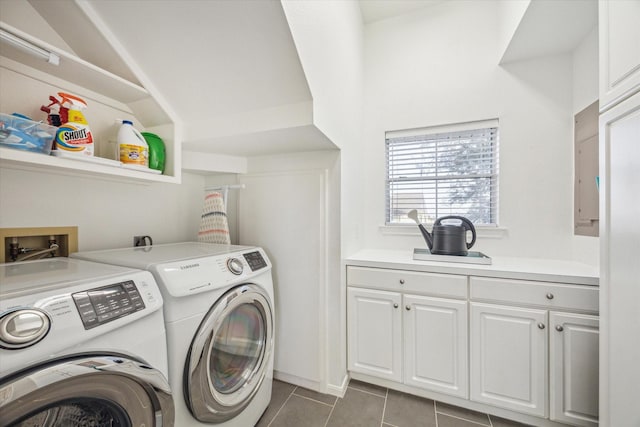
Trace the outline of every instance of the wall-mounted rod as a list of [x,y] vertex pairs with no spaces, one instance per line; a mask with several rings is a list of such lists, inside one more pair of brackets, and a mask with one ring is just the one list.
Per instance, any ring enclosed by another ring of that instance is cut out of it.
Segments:
[[49,63],[55,65],[59,65],[60,57],[56,54],[42,48],[7,31],[0,29],[0,40],[1,40],[34,56],[45,60]]
[[232,184],[230,185],[225,185],[213,187],[208,187],[203,190],[205,191],[222,191],[232,189],[242,189],[246,188],[246,184]]
[[217,191],[223,193],[223,199],[225,211],[226,213],[228,202],[228,191],[231,189],[243,189],[246,187],[245,184],[232,184],[228,185],[225,185],[213,187],[208,187],[203,190],[206,192],[213,191]]

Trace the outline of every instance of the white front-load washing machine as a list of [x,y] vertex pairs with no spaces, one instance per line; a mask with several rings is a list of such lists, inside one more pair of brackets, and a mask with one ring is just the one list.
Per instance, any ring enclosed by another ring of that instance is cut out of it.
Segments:
[[274,311],[273,288],[270,262],[263,248],[189,242],[142,247],[75,253],[72,257],[118,265],[146,269],[154,275],[163,295],[169,354],[169,381],[174,394],[176,413],[176,426],[249,427],[255,425],[270,402],[273,372]]
[[161,294],[152,275],[145,271],[65,258],[50,259],[0,265],[0,426],[152,426],[174,426],[174,407],[167,376],[168,370],[166,344]]

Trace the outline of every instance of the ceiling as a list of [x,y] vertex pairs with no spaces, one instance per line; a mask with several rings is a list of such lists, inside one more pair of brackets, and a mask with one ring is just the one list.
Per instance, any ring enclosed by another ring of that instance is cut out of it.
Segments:
[[91,1],[92,7],[117,37],[129,53],[173,105],[183,120],[206,120],[210,117],[258,110],[284,104],[292,104],[311,100],[311,96],[281,4],[276,0],[253,1],[249,0],[219,1],[184,0],[167,0],[150,2],[146,0],[128,0],[124,1]]
[[536,0],[530,3],[523,17],[500,62],[502,64],[539,57],[572,52],[598,24],[598,2],[594,0],[556,0],[552,1]]
[[[184,147],[189,150],[246,155],[263,153],[265,146],[280,147],[280,151],[297,151],[335,148],[334,144],[313,126],[313,111],[304,111],[304,120],[291,125],[293,117],[300,117],[295,105],[313,105],[312,95],[280,0],[236,0],[230,1],[180,0],[133,0],[121,1],[83,0],[118,41],[164,99],[168,102],[186,129]],[[580,40],[597,19],[597,0],[534,0],[530,4],[513,41],[507,50],[503,62],[520,59],[525,55],[549,52],[551,48],[567,50]],[[48,18],[49,23],[79,56],[131,81],[136,81],[113,45],[92,28],[81,25],[83,16],[71,17],[78,25],[67,25],[69,19],[61,5],[69,5],[69,0],[29,0],[30,4]],[[442,4],[447,0],[358,0],[364,23],[368,24]],[[289,111],[279,123],[267,111]],[[218,127],[233,122],[236,132],[220,133]],[[261,133],[257,123],[271,122]]]
[[435,5],[443,2],[445,0],[359,0],[360,7],[364,24],[368,24],[377,21],[397,16]]

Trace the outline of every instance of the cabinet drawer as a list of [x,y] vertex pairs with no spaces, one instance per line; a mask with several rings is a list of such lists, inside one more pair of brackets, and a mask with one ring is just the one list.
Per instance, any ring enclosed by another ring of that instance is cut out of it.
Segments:
[[427,273],[411,271],[361,267],[347,266],[347,286],[363,287],[413,293],[467,299],[467,276],[461,275]]
[[567,309],[594,312],[598,312],[599,296],[599,291],[597,287],[553,283],[491,278],[470,277],[470,292],[472,300],[480,300],[496,302],[504,302],[525,305],[532,305],[547,308]]

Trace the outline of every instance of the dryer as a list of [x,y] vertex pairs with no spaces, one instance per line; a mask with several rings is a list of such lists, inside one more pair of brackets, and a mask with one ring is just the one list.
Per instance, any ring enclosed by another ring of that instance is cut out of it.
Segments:
[[0,426],[68,426],[72,425],[159,426],[174,426],[174,408],[168,380],[167,354],[161,294],[150,272],[66,258],[51,259],[0,265]]
[[273,372],[274,313],[273,286],[270,261],[262,248],[254,247],[187,242],[182,243],[99,251],[74,253],[73,257],[112,264],[145,269],[152,273],[160,287],[165,303],[164,308],[169,354],[169,380],[174,393],[177,426],[246,427],[255,425],[270,402]]

